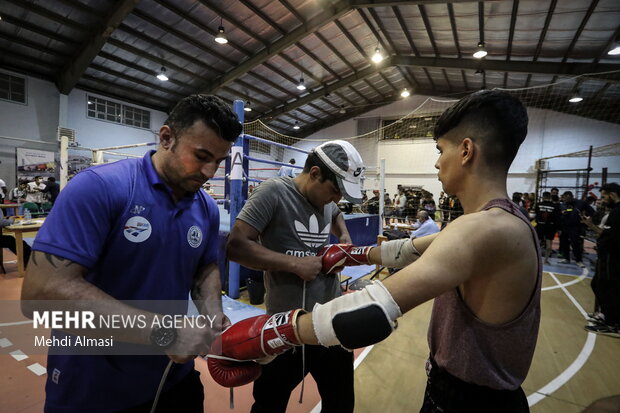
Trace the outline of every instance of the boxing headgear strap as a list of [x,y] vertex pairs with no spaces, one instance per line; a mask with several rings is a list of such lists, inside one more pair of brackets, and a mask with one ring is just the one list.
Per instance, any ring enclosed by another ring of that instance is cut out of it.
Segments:
[[340,345],[348,349],[363,347],[380,341],[388,337],[396,327],[396,319],[402,315],[401,311],[389,292],[379,280],[360,291],[342,296],[323,304],[316,304],[313,309],[313,326],[315,334],[321,345],[326,346]]

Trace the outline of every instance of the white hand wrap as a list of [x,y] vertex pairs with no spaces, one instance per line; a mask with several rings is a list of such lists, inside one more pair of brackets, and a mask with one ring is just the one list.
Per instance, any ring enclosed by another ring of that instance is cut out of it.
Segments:
[[402,315],[398,305],[394,300],[389,292],[379,280],[360,291],[345,295],[323,304],[316,304],[313,309],[312,316],[314,332],[320,344],[326,346],[341,345],[346,348],[350,349],[362,347],[381,341],[391,334],[396,325],[395,320]]
[[408,238],[400,239],[384,242],[380,244],[380,248],[382,265],[389,268],[402,268],[410,264],[419,258],[421,255],[415,248],[413,244],[413,240]]

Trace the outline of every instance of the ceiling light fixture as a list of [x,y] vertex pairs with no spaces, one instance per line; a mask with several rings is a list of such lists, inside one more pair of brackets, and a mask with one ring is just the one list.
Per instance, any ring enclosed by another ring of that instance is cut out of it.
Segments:
[[295,121],[295,123],[293,127],[293,129],[298,130],[300,129],[300,125],[299,121]]
[[480,59],[485,57],[488,54],[485,48],[485,43],[483,42],[479,42],[477,46],[478,48],[476,52],[474,54],[473,52],[473,57]]
[[478,68],[475,72],[474,74],[477,75],[484,75],[485,73],[484,69],[480,68]]
[[249,101],[246,101],[244,107],[244,111],[246,112],[250,112],[252,111],[251,104]]
[[346,110],[344,105],[341,105],[339,112],[341,114],[346,114]]
[[570,103],[578,103],[584,100],[583,99],[583,98],[578,95],[573,95],[569,100]]
[[375,52],[371,59],[373,62],[377,64],[381,62],[384,58],[378,46],[375,50]]
[[164,66],[162,66],[159,72],[156,76],[160,81],[168,81],[169,79],[167,75],[166,74],[166,70]]
[[615,40],[607,54],[613,56],[615,56],[620,55],[620,36],[617,36]]
[[297,89],[302,91],[305,90],[306,90],[305,82],[303,76],[301,76],[299,80],[299,82],[296,87],[297,87]]
[[229,42],[228,41],[224,30],[222,18],[221,19],[220,25],[218,28],[218,32],[214,39],[217,43],[221,44],[225,44]]
[[401,92],[401,97],[406,98],[410,96],[410,93],[408,89],[407,88],[403,88],[405,89]]

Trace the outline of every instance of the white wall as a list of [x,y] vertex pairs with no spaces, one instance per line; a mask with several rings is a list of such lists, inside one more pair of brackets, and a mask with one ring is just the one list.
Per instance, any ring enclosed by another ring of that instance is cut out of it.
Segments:
[[[585,118],[542,109],[528,108],[529,122],[528,134],[517,155],[509,171],[508,192],[534,192],[536,181],[534,166],[537,159],[588,149],[590,145],[596,147],[620,142],[620,125]],[[441,185],[437,178],[434,164],[438,156],[434,140],[389,140],[374,142],[376,157],[363,157],[368,165],[376,166],[382,158],[386,159],[386,190],[393,195],[397,185],[422,185],[437,198],[441,189]],[[374,117],[378,116],[389,119],[406,115],[419,106],[428,97],[415,95],[411,100],[402,100],[366,113],[362,117]],[[593,157],[590,183],[600,181],[602,167],[609,167],[608,181],[620,181],[620,156],[614,157]],[[357,119],[352,119],[310,135],[309,139],[342,139],[355,136]],[[549,161],[549,169],[574,169],[587,167],[587,158],[557,158]],[[555,176],[547,181],[548,185],[565,186],[573,186],[577,183],[573,172]],[[378,179],[374,179],[371,173],[365,183],[365,189],[376,189],[379,185]],[[315,142],[301,143],[295,146],[316,146]]]

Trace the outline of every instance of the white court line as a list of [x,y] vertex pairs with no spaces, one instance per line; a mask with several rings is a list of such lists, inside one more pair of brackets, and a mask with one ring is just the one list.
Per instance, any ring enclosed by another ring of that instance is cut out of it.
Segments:
[[28,320],[26,321],[15,322],[7,323],[0,323],[0,327],[9,326],[19,325],[33,323],[33,320]]
[[[571,281],[565,283],[555,284],[557,285],[541,288],[541,291],[546,291],[550,290],[564,287],[572,285],[580,282],[584,279],[586,278],[589,273],[588,269],[584,268],[581,275],[577,278]],[[546,271],[544,272],[546,272],[553,276],[554,272]],[[560,274],[563,275],[568,275],[566,274]],[[555,274],[559,274],[560,273],[555,273]]]
[[9,353],[10,355],[18,361],[20,361],[28,358],[28,356],[19,349]]
[[[570,366],[554,379],[550,382],[529,396],[528,397],[528,403],[530,407],[534,405],[544,398],[557,390],[572,378],[584,365],[593,351],[596,339],[596,335],[593,333],[588,333],[586,341],[580,353]],[[553,273],[549,273],[556,282],[582,315],[587,319],[587,313],[577,301],[560,282]]]
[[38,363],[35,363],[31,365],[26,368],[38,376],[40,376],[44,374],[46,374],[47,371],[45,367]]
[[[375,345],[371,345],[371,346],[366,347],[355,360],[354,363],[354,370],[357,368],[370,352],[374,346]],[[320,400],[319,403],[312,409],[310,413],[320,413],[322,407],[322,403]]]

